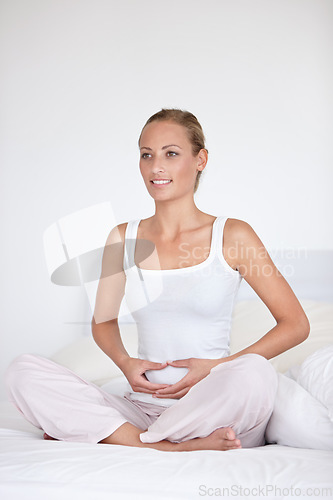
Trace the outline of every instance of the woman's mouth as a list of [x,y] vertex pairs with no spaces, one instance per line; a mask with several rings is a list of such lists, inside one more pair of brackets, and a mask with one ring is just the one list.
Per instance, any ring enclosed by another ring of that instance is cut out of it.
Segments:
[[151,183],[155,186],[164,186],[170,184],[172,181],[169,179],[155,179],[157,180],[152,180]]

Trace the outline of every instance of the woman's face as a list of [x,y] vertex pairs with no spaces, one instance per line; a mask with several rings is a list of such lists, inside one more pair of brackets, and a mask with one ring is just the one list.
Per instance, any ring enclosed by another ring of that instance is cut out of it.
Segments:
[[164,200],[175,199],[190,193],[193,195],[194,186],[198,170],[203,170],[207,161],[205,150],[201,150],[195,157],[192,152],[192,146],[187,136],[186,128],[172,121],[157,121],[149,124],[145,127],[142,133],[140,143],[140,170],[146,186],[150,195],[156,200]]

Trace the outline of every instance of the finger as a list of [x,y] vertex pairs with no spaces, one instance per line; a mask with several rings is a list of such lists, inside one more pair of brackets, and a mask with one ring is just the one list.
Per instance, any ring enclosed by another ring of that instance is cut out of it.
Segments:
[[189,361],[188,359],[185,359],[181,360],[176,360],[172,361],[168,360],[167,363],[168,365],[176,367],[189,367]]
[[155,391],[153,390],[148,389],[142,386],[136,385],[135,385],[132,387],[133,391],[137,392],[141,392],[153,395],[154,393],[155,395]]
[[159,399],[168,398],[175,399],[179,399],[185,395],[189,390],[189,388],[186,388],[174,394],[170,394],[162,395],[154,393],[153,396],[154,398]]
[[146,361],[143,366],[145,371],[148,370],[159,370],[164,368],[167,366],[167,362],[162,363],[152,362]]
[[191,382],[187,377],[187,375],[185,375],[180,381],[174,384],[170,385],[164,389],[159,389],[157,390],[157,394],[165,395],[166,394],[174,394],[186,388],[190,389],[189,388],[194,385],[192,380]]
[[158,384],[152,383],[147,380],[147,381],[143,378],[141,378],[141,379],[137,381],[138,382],[134,384],[136,388],[136,390],[143,389],[144,389],[152,393],[158,391],[158,390],[162,390],[168,388],[168,385],[166,384]]

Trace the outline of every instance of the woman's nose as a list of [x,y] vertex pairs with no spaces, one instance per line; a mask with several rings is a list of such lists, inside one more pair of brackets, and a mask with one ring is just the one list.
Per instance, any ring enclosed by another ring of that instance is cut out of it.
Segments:
[[155,159],[153,163],[153,165],[152,169],[153,173],[163,172],[165,171],[162,160],[156,159]]

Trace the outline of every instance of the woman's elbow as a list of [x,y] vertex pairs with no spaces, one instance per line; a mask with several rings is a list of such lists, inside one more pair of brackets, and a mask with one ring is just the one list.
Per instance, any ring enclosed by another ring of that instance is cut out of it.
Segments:
[[310,323],[305,313],[301,316],[296,323],[296,327],[295,329],[297,333],[297,337],[299,341],[298,343],[305,341],[308,337],[310,333]]

